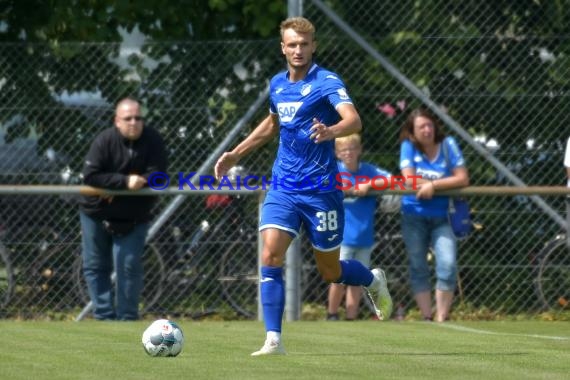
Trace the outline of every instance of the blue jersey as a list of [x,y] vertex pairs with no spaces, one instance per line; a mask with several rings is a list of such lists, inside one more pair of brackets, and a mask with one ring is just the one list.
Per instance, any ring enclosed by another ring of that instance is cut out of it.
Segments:
[[313,64],[304,79],[296,82],[289,81],[289,72],[282,72],[273,77],[270,83],[270,113],[278,115],[280,126],[280,137],[277,155],[272,172],[272,182],[278,181],[279,189],[284,190],[305,192],[312,191],[330,191],[335,190],[335,180],[338,173],[336,158],[334,152],[334,141],[327,141],[317,144],[310,139],[310,129],[315,118],[327,126],[336,124],[341,118],[335,108],[341,104],[346,103],[353,104],[342,81],[336,74]]
[[[377,206],[377,201],[378,197],[374,195],[363,197],[345,197],[343,203],[345,211],[345,221],[344,234],[342,245],[365,248],[373,245],[374,241],[374,216]],[[350,172],[343,163],[339,160],[338,167],[342,179],[349,179],[354,186],[356,176],[365,176],[370,179],[377,176],[382,176],[388,178],[392,175],[387,171],[365,162],[360,162],[357,172]]]
[[[400,156],[400,169],[409,168],[414,168],[416,173],[424,179],[433,180],[451,176],[453,168],[465,166],[465,161],[461,151],[455,139],[451,137],[446,137],[439,147],[439,151],[432,162],[408,140],[403,141],[401,145]],[[415,195],[406,195],[402,197],[402,213],[415,214],[424,216],[443,217],[447,215],[448,204],[449,200],[447,196],[436,196],[431,199],[416,199]],[[446,161],[445,155],[442,148],[442,144],[446,144],[448,153],[449,165]]]

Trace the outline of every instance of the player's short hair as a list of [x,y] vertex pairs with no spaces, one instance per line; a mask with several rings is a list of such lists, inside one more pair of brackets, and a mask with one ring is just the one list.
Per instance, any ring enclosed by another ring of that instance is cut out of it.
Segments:
[[284,34],[285,30],[291,29],[298,33],[310,33],[314,39],[315,33],[315,28],[313,24],[307,19],[303,17],[290,17],[283,21],[280,25],[280,32],[282,39]]
[[349,135],[341,137],[335,139],[335,146],[338,146],[339,143],[356,143],[361,146],[361,135],[358,133],[354,133]]

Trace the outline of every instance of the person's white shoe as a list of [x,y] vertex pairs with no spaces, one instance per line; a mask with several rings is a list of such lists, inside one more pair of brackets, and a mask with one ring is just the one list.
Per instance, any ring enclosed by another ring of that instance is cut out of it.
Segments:
[[370,287],[365,288],[367,296],[374,306],[376,314],[379,320],[386,320],[390,318],[393,308],[393,302],[387,287],[387,282],[384,271],[378,268],[372,269],[373,276],[374,274],[375,279]]
[[282,343],[280,341],[272,340],[266,340],[265,343],[261,349],[257,351],[252,353],[251,356],[274,355],[285,355],[286,353]]

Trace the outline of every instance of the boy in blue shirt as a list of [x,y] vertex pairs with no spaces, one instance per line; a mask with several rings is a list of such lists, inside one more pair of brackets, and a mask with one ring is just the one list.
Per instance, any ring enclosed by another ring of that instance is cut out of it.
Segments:
[[[342,244],[340,250],[340,260],[346,260],[355,259],[368,268],[370,264],[371,253],[374,246],[374,230],[375,214],[378,202],[376,195],[367,195],[372,186],[370,182],[360,183],[355,187],[356,177],[366,178],[371,180],[376,177],[384,178],[389,181],[391,174],[387,171],[379,168],[369,163],[359,161],[362,153],[361,136],[357,133],[335,139],[335,149],[338,160],[338,168],[343,180],[350,181],[351,185],[350,189],[345,190],[345,197],[343,202],[345,213],[345,224]],[[343,296],[346,296],[345,320],[354,320],[358,315],[360,301],[363,287],[331,283],[329,289],[327,313],[327,320],[339,320],[338,312]]]

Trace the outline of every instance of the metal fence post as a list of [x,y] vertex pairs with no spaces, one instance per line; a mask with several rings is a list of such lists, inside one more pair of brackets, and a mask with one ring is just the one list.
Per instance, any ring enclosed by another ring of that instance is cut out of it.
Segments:
[[301,16],[303,15],[303,0],[288,0],[288,17],[292,17]]
[[[261,232],[258,231],[257,245],[258,249],[258,266],[257,275],[258,279],[261,279],[262,253],[263,249],[263,241],[261,236]],[[260,282],[258,280],[257,287],[257,315],[259,321],[263,321],[263,310],[261,300]],[[260,221],[263,202],[266,194],[262,192],[259,197],[258,210],[258,221]]]
[[292,321],[299,320],[301,315],[301,261],[302,261],[300,253],[301,249],[301,239],[300,236],[292,241],[286,253],[285,272],[286,301],[285,306],[286,321]]

